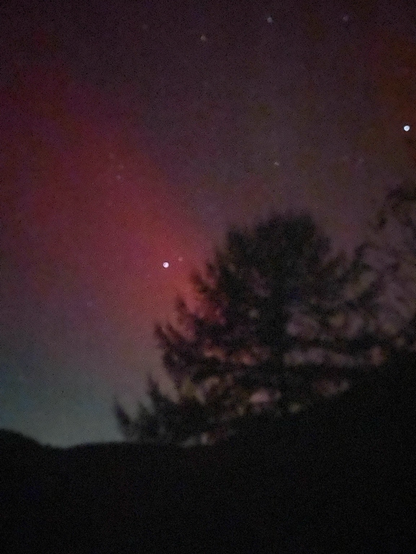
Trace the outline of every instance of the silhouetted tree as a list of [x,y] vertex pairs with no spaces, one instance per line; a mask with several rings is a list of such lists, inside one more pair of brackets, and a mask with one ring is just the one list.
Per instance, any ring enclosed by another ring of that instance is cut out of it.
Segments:
[[275,392],[275,405],[281,414],[314,401],[317,394],[316,383],[324,379],[339,383],[344,376],[351,380],[358,367],[368,363],[368,354],[379,342],[374,323],[379,282],[364,261],[362,248],[357,249],[352,261],[344,255],[332,256],[329,239],[321,234],[309,216],[275,216],[249,230],[232,229],[228,234],[225,247],[216,251],[214,261],[208,262],[204,274],[196,272],[191,278],[196,297],[196,308],[191,310],[182,298],[176,299],[177,324],[156,325],[156,335],[163,352],[163,364],[179,389],[186,378],[203,390],[208,421],[232,421],[248,412],[250,405],[246,397],[263,387]]
[[158,383],[150,378],[148,388],[148,396],[149,406],[142,402],[139,403],[136,415],[132,418],[117,400],[114,407],[116,418],[121,432],[126,440],[141,443],[172,444],[180,444],[192,437],[198,437],[208,427],[207,418],[204,405],[191,395],[181,394],[179,400],[175,401],[167,395],[163,394]]
[[377,274],[380,285],[378,318],[379,334],[383,334],[390,341],[392,348],[405,350],[414,347],[416,340],[416,185],[412,182],[405,182],[387,195],[371,224],[370,236],[365,248],[365,255],[368,262]]

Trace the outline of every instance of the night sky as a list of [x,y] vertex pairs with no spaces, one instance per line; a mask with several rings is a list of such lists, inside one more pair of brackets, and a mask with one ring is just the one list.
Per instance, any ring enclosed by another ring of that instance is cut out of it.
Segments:
[[0,13],[0,426],[22,432],[53,446],[120,439],[112,409],[114,394],[128,407],[133,407],[145,390],[147,371],[161,375],[160,355],[153,339],[153,323],[171,316],[176,291],[187,294],[189,269],[201,266],[230,224],[247,224],[276,210],[308,210],[333,238],[335,247],[349,250],[363,238],[367,221],[388,190],[415,172],[410,142],[416,135],[416,6],[414,1],[260,0],[156,1],[105,0],[52,2],[6,2]]

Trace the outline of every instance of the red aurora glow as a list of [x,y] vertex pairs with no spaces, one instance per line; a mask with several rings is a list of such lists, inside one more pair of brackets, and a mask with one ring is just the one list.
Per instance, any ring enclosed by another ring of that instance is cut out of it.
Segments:
[[[12,86],[2,94],[1,102],[5,106],[6,120],[1,122],[2,141],[6,146],[3,180],[6,184],[1,198],[6,224],[4,247],[18,267],[26,291],[18,291],[11,286],[10,295],[16,297],[24,292],[42,306],[55,303],[54,309],[64,309],[70,299],[78,296],[87,289],[104,316],[121,329],[128,329],[132,336],[144,325],[150,334],[155,320],[166,316],[171,308],[175,290],[185,290],[190,268],[202,259],[195,254],[201,241],[178,191],[171,189],[132,135],[128,135],[120,106],[96,91],[69,78],[63,68],[38,66],[20,72]],[[169,267],[162,266],[164,261],[169,261]]]

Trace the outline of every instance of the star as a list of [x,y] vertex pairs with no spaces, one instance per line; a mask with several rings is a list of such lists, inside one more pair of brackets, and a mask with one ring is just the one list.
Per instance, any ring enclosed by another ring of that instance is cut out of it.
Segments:
[[403,126],[403,128],[405,132],[409,132],[411,128],[410,125],[407,124]]
[[169,262],[165,261],[166,262],[162,262],[164,263],[162,264],[165,269],[168,268],[169,268],[170,265]]
[[267,23],[272,24],[274,22],[272,17],[270,16],[269,15],[266,19]]

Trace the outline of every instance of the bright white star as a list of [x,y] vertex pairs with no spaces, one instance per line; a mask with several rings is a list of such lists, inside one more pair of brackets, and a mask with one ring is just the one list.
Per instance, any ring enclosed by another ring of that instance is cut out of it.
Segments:
[[164,268],[168,268],[170,264],[168,263],[170,262],[164,261],[166,262],[162,262],[164,263],[162,264]]
[[404,125],[403,129],[404,129],[405,132],[409,132],[411,127],[409,126],[411,125]]

